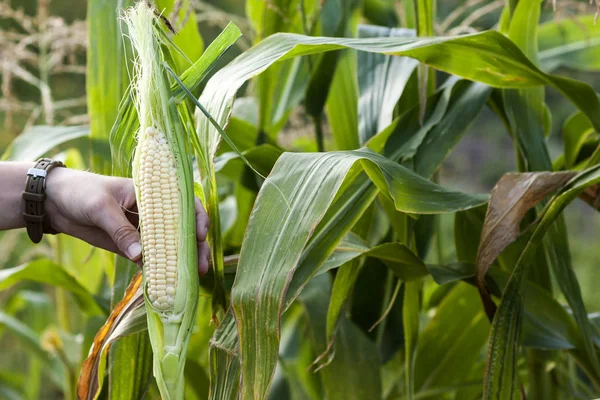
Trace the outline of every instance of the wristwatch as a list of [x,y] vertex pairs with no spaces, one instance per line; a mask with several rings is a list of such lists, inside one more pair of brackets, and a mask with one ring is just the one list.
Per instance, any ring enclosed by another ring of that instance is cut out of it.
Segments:
[[52,160],[47,158],[43,158],[38,160],[34,167],[28,170],[26,181],[26,186],[22,196],[25,202],[25,210],[23,214],[26,224],[28,236],[35,243],[39,243],[44,233],[55,234],[58,233],[50,228],[48,221],[45,217],[44,206],[44,202],[46,198],[46,178],[48,173],[55,167],[67,167],[60,161]]

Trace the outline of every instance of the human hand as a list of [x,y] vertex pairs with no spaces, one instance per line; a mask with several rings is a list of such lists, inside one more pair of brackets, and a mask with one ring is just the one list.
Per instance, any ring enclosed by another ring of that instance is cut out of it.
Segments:
[[[60,233],[64,233],[81,239],[93,245],[120,254],[141,266],[141,253],[140,236],[137,228],[139,219],[138,218],[134,184],[132,179],[105,176],[66,168],[56,168],[48,174],[47,181],[45,208],[46,218],[49,218],[51,228]],[[198,252],[198,271],[201,276],[207,272],[210,252],[206,240],[209,223],[207,214],[198,198],[196,198],[196,221]]]

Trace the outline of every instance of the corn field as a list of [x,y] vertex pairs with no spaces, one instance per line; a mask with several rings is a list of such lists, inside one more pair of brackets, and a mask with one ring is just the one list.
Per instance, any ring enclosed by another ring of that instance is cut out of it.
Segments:
[[[64,161],[67,167],[134,179],[144,267],[65,234],[47,236],[34,246],[22,229],[0,232],[0,399],[380,400],[600,399],[600,247],[600,96],[600,29],[598,0],[227,0],[90,0],[76,4],[62,0],[0,0],[0,152],[3,161],[34,161],[44,156]],[[197,196],[209,215],[210,268],[199,279],[194,207]]]

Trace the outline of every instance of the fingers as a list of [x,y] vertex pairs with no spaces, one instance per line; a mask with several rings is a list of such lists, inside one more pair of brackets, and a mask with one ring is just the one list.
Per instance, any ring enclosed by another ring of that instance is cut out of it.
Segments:
[[[136,228],[132,223],[135,219],[130,216],[125,215],[125,212],[114,197],[100,201],[96,206],[95,221],[100,228],[105,231],[116,247],[119,253],[126,255],[130,260],[139,264],[141,261],[141,246],[139,233]],[[209,266],[210,250],[206,240],[209,227],[209,221],[208,216],[199,199],[195,198],[197,240],[198,248],[198,269],[200,276],[204,275],[207,271]],[[131,180],[120,179],[117,183],[119,183],[120,194],[126,198],[119,198],[120,202],[130,207],[126,208],[133,208],[136,204],[127,200],[131,195],[134,203],[135,201],[135,195]],[[104,248],[110,247],[103,243]]]
[[195,197],[195,201],[196,217],[196,221],[197,239],[199,243],[205,241],[208,233],[209,225],[209,219],[207,214],[199,198]]
[[208,270],[209,266],[210,250],[208,245],[206,241],[203,242],[198,245],[198,271],[200,276],[205,275]]
[[208,271],[210,254],[210,250],[206,239],[208,234],[209,224],[208,216],[200,200],[196,196],[195,200],[196,216],[197,244],[198,242],[198,267],[199,275],[202,276]]
[[141,248],[139,232],[137,230],[126,217],[120,205],[112,198],[102,200],[98,206],[98,212],[94,214],[95,221],[98,226],[107,233],[121,253],[125,254],[130,260],[136,262],[141,259]]

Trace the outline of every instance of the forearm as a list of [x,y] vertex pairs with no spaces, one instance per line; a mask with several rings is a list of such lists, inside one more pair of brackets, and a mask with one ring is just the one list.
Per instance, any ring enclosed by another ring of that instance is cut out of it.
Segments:
[[22,193],[24,189],[28,170],[34,166],[35,162],[0,162],[0,230],[5,230],[25,227],[25,221],[23,217],[24,206],[24,202],[22,198]]

